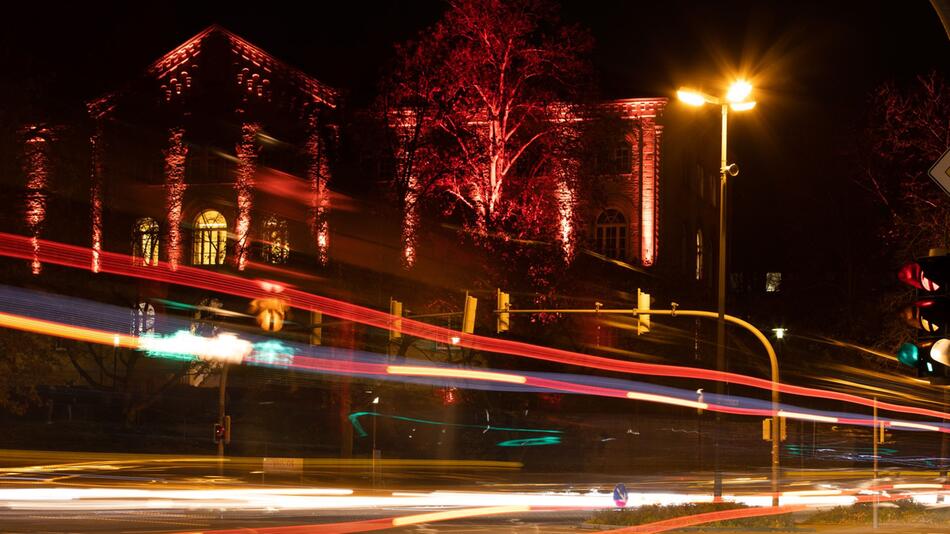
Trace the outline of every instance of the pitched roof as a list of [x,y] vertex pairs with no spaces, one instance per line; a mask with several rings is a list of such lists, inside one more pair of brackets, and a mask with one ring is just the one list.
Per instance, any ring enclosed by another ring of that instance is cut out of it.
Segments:
[[[279,77],[314,102],[335,108],[339,97],[339,91],[319,81],[300,70],[276,58],[262,49],[219,25],[212,24],[151,64],[146,70],[146,74],[160,81],[171,77],[180,72],[181,67],[189,65],[201,52],[209,36],[216,35],[223,37],[230,47],[230,51],[238,60],[249,64],[273,77]],[[124,92],[118,91],[103,96],[86,104],[91,115],[96,116],[109,113],[113,106],[115,98]]]

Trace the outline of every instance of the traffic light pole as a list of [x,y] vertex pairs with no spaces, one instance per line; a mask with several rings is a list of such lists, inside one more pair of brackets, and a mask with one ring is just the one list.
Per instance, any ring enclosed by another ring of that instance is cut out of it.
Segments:
[[[218,405],[218,423],[223,426],[225,425],[226,409],[226,391],[229,365],[223,362],[220,379]],[[217,444],[217,453],[219,460],[219,471],[223,471],[223,466],[225,447],[225,439],[220,439]]]
[[765,348],[770,360],[771,376],[771,479],[772,504],[776,507],[779,503],[779,493],[778,489],[780,464],[780,423],[778,413],[780,408],[779,375],[779,367],[776,352],[766,336],[752,324],[737,317],[725,314],[699,310],[687,310],[676,308],[675,304],[673,309],[666,310],[644,309],[606,309],[602,308],[586,309],[505,309],[495,310],[496,314],[504,313],[515,314],[557,313],[562,314],[618,314],[678,316],[722,319],[723,323],[728,322],[744,328],[755,336]]

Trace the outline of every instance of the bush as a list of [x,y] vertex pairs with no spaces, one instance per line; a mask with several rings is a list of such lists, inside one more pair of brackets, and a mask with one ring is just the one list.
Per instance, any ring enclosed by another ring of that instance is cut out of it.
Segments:
[[[878,510],[879,523],[909,523],[944,524],[950,521],[950,509],[932,509],[908,499],[881,503]],[[860,503],[849,506],[841,506],[819,512],[808,518],[803,524],[815,525],[870,524],[873,516],[873,503]]]
[[[605,510],[597,512],[588,522],[593,524],[627,526],[645,524],[674,518],[711,512],[749,508],[749,506],[738,503],[724,502],[726,503],[692,503],[672,505],[646,505],[635,508],[620,510]],[[703,525],[704,527],[723,528],[794,528],[794,521],[790,514],[781,515],[746,518],[713,522]]]

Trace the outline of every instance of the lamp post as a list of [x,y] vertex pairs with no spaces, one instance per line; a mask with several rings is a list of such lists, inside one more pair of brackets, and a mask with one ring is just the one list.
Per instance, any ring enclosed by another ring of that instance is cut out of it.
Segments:
[[[725,293],[727,233],[726,228],[726,197],[728,177],[738,175],[738,165],[727,163],[727,138],[729,110],[738,111],[746,111],[755,107],[756,102],[749,98],[753,88],[748,82],[740,80],[731,84],[725,96],[721,98],[712,96],[702,92],[684,88],[677,90],[677,98],[686,104],[697,107],[709,104],[721,107],[721,145],[719,203],[719,224],[718,297],[717,348],[716,369],[724,372],[726,365],[725,342]],[[773,386],[772,445],[772,461],[773,481],[777,480],[779,443],[779,427],[777,418],[778,390]],[[717,411],[716,420],[714,454],[714,497],[722,497],[722,472],[720,464],[719,443],[721,416]],[[773,504],[778,504],[777,488],[773,488]],[[717,393],[724,394],[723,382],[718,382]],[[773,369],[773,383],[778,381],[777,369]]]

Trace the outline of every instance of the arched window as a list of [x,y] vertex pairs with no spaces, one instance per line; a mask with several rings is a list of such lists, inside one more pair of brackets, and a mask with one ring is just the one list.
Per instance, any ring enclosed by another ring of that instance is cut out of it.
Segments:
[[192,262],[196,265],[222,265],[225,260],[227,241],[227,222],[223,215],[214,210],[205,210],[198,215],[194,222],[193,235],[193,253]]
[[133,257],[138,265],[152,266],[157,265],[159,260],[159,224],[155,219],[148,217],[137,219],[133,227],[132,243],[133,245]]
[[697,229],[696,236],[696,269],[695,276],[696,280],[702,280],[704,273],[704,260],[703,256],[704,252],[703,234],[701,229]]
[[131,334],[135,336],[140,336],[150,334],[154,334],[155,328],[155,323],[156,315],[154,307],[149,303],[143,301],[134,306],[131,313],[132,317]]
[[263,247],[262,250],[262,256],[265,261],[274,264],[282,264],[287,262],[289,256],[290,250],[287,222],[274,216],[269,216],[263,220],[262,225],[261,238]]
[[598,252],[608,257],[618,259],[626,259],[626,219],[620,211],[613,209],[608,209],[601,213],[597,220],[596,226],[595,243]]

